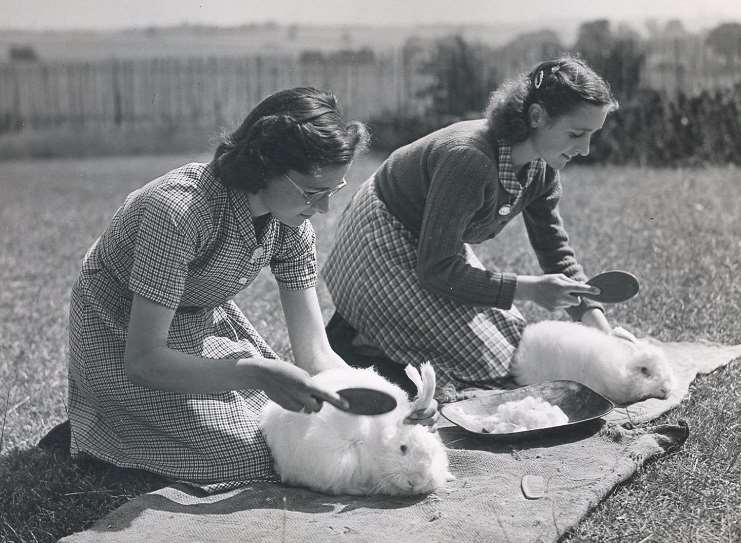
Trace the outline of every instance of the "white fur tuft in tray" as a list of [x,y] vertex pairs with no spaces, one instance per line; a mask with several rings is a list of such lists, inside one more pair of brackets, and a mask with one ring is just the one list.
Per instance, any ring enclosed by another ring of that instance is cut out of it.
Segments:
[[[615,407],[611,401],[578,382],[562,380],[526,386],[512,390],[488,394],[484,393],[472,398],[443,405],[440,410],[441,414],[452,423],[473,434],[493,438],[534,437],[562,429],[565,430],[576,425],[595,420],[609,413]],[[498,413],[500,406],[514,402],[534,403],[527,399],[532,398],[541,403],[556,407],[568,420],[564,421],[562,417],[545,417],[551,419],[552,424],[538,428],[508,430],[508,425],[494,425],[488,428],[482,426],[482,421]]]

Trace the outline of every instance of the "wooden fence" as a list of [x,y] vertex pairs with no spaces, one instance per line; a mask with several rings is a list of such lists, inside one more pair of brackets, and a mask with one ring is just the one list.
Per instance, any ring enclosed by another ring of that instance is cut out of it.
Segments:
[[[360,58],[305,58],[256,56],[245,57],[114,60],[91,62],[20,62],[0,64],[0,133],[24,129],[41,129],[58,126],[112,126],[133,127],[151,124],[181,125],[187,123],[208,127],[229,127],[237,123],[265,96],[281,88],[309,85],[332,90],[339,98],[347,118],[367,120],[386,114],[418,115],[425,111],[428,102],[419,93],[430,81],[418,70],[420,63],[428,60],[424,54],[410,55],[399,50]],[[641,86],[662,90],[673,96],[681,91],[692,95],[701,90],[730,85],[741,80],[741,59],[730,61],[719,58],[696,37],[651,44],[641,76]],[[533,51],[511,52],[505,48],[496,58],[496,68],[500,79],[509,77],[534,63]]]
[[0,131],[43,128],[64,125],[107,125],[132,126],[150,123],[192,123],[202,126],[232,125],[240,121],[262,98],[281,88],[308,85],[331,90],[338,96],[347,118],[367,119],[390,112],[422,113],[426,103],[416,95],[425,81],[401,54],[393,53],[359,61],[304,61],[283,57],[249,57],[124,60],[69,63],[12,63],[0,65]]

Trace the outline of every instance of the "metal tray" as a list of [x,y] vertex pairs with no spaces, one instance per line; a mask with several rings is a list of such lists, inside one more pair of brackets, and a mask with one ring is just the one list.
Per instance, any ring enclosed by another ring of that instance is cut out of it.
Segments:
[[[488,391],[481,393],[475,397],[460,401],[443,405],[439,412],[452,423],[477,436],[493,438],[526,438],[550,434],[556,431],[564,430],[602,417],[615,408],[614,404],[608,399],[582,384],[574,381],[558,380],[500,392]],[[520,400],[528,396],[539,398],[559,407],[569,419],[568,423],[560,425],[509,433],[496,433],[482,432],[479,424],[476,428],[468,416],[484,416],[494,413],[499,405],[509,401]]]

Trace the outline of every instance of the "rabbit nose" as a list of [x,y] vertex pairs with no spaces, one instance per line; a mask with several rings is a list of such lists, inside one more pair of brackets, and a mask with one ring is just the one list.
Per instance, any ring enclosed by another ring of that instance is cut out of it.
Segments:
[[409,475],[407,481],[410,488],[417,488],[421,487],[425,484],[427,480],[424,475],[419,474],[417,475]]

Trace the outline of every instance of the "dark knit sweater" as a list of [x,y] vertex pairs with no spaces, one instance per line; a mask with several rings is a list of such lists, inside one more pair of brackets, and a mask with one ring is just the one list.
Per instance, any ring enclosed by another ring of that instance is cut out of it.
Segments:
[[[464,243],[476,244],[495,237],[509,221],[522,212],[529,238],[544,273],[560,273],[580,281],[587,280],[570,246],[558,209],[561,188],[558,173],[546,165],[516,201],[498,182],[497,148],[487,135],[486,120],[459,122],[432,133],[393,152],[374,175],[379,196],[389,209],[418,239],[418,255],[417,274],[423,287],[437,294],[463,304],[509,309],[512,304],[517,281],[514,273],[475,268],[466,262]],[[579,319],[586,307],[602,307],[594,302],[585,299],[582,305],[568,310],[573,319]],[[505,204],[512,206],[509,214],[501,215],[498,210]]]

